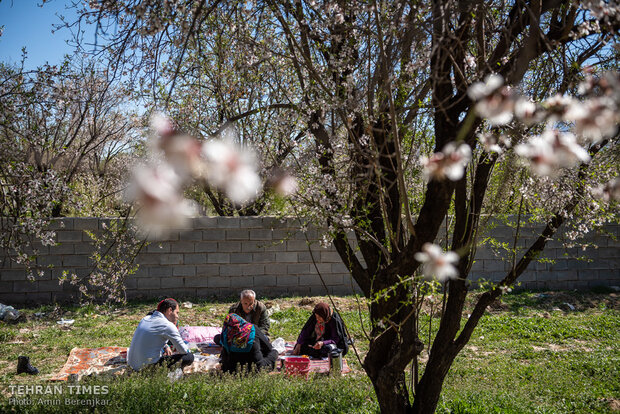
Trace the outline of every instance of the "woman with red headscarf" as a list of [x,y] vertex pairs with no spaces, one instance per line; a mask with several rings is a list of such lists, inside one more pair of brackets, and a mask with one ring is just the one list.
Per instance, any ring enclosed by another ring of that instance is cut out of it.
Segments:
[[332,311],[327,303],[321,302],[315,306],[312,314],[302,329],[298,337],[297,341],[292,354],[298,355],[302,354],[317,358],[324,358],[332,351],[338,349],[345,355],[348,350],[348,345],[343,322],[338,313]]

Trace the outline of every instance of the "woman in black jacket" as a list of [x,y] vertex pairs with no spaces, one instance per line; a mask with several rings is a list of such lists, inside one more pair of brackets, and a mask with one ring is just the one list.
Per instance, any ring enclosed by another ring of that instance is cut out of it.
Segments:
[[254,325],[246,321],[237,314],[232,313],[226,316],[220,339],[221,344],[223,348],[221,354],[221,363],[222,371],[233,373],[243,369],[247,370],[258,369],[264,369],[273,370],[279,353],[274,349],[266,336],[260,329],[256,329]]

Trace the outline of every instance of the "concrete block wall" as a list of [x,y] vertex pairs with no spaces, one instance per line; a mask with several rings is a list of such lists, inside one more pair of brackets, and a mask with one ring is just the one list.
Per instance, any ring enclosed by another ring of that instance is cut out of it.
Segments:
[[[187,230],[175,232],[164,240],[150,243],[136,258],[140,270],[126,281],[128,298],[157,298],[165,296],[188,297],[226,296],[235,294],[245,288],[252,288],[261,296],[292,295],[321,295],[325,293],[321,277],[332,294],[348,294],[359,290],[333,247],[326,248],[320,247],[318,231],[310,226],[303,233],[297,220],[268,217],[203,217],[194,219]],[[31,282],[26,279],[25,270],[6,257],[9,253],[0,256],[0,303],[47,303],[75,300],[77,296],[75,288],[67,284],[60,286],[57,281],[65,269],[82,277],[92,270],[90,255],[94,249],[85,230],[101,232],[110,219],[88,218],[64,218],[52,222],[58,244],[54,246],[39,246],[38,264],[51,267],[43,271],[43,276]],[[544,255],[549,261],[532,263],[520,279],[523,288],[542,289],[568,289],[620,285],[620,252],[618,240],[620,225],[609,225],[602,232],[589,234],[587,239],[597,246],[584,252],[573,249],[566,249],[556,240],[550,241]],[[510,268],[512,262],[507,254],[497,254],[486,244],[478,249],[470,277],[474,281],[486,280],[499,281]],[[507,242],[511,247],[514,238],[512,229],[499,224],[491,233],[501,242]],[[527,237],[519,241],[519,247],[530,246],[538,228],[525,226],[522,231]],[[616,241],[602,233],[614,234]],[[585,256],[589,261],[576,259],[580,256]]]

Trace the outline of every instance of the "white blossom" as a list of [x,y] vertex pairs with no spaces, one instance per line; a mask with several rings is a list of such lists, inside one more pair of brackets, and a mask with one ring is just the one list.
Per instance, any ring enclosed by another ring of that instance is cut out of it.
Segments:
[[209,183],[224,191],[229,198],[234,202],[238,204],[243,204],[255,198],[262,187],[261,180],[257,173],[257,165],[254,154],[248,150],[243,150],[240,148],[229,139],[211,139],[203,144],[202,149],[202,154],[205,161],[205,169],[206,177]]
[[144,166],[136,168],[133,175],[133,179],[126,193],[126,198],[135,203],[138,208],[136,218],[139,230],[156,238],[168,230],[184,226],[189,218],[195,215],[196,211],[192,202],[183,198],[181,194],[181,178],[167,163],[155,166]]
[[616,132],[618,128],[619,116],[609,99],[600,98],[587,100],[583,104],[573,105],[571,109],[565,115],[566,119],[575,122],[575,132],[581,137],[594,143],[600,142],[602,140],[613,136]]
[[455,252],[443,252],[440,246],[426,242],[422,247],[422,251],[415,254],[414,257],[417,261],[423,264],[422,271],[426,278],[433,278],[440,282],[442,282],[448,279],[454,279],[458,277],[458,271],[455,266],[458,262],[459,258]]
[[490,124],[495,125],[503,125],[508,123],[512,120],[515,101],[515,95],[509,87],[503,85],[503,79],[500,75],[492,74],[486,77],[485,82],[477,82],[471,85],[468,91],[469,97],[476,102],[475,107],[476,112],[482,117],[487,119]]
[[514,150],[518,155],[527,159],[533,171],[539,175],[553,176],[557,174],[558,168],[570,168],[576,165],[580,162],[588,162],[590,157],[587,151],[577,143],[575,136],[573,134],[551,129],[547,129],[539,136],[535,136],[526,143],[517,145]]
[[462,178],[466,167],[471,158],[471,150],[469,146],[463,143],[458,146],[453,141],[445,146],[442,151],[434,154],[429,158],[424,156],[419,159],[424,169],[424,175],[427,180],[431,179],[442,180],[446,178],[456,182]]
[[612,201],[620,201],[620,178],[617,177],[604,184],[592,189],[593,196],[607,202]]

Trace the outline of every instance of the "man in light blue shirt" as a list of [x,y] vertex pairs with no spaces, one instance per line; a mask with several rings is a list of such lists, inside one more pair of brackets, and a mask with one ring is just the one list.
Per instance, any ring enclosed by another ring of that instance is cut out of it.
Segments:
[[[181,360],[181,368],[191,364],[195,358],[180,335],[176,325],[178,321],[179,307],[176,300],[169,298],[160,302],[156,310],[142,319],[134,333],[127,357],[128,364],[135,370],[139,370],[148,365],[167,363],[169,368]],[[166,341],[171,342],[177,353],[173,354]]]

